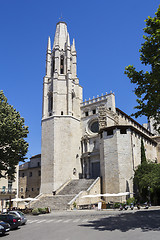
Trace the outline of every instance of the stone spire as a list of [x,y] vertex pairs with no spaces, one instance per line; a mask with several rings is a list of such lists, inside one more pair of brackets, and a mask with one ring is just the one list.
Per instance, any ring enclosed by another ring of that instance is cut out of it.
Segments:
[[63,50],[65,49],[65,45],[67,40],[68,35],[67,28],[67,24],[65,22],[61,22],[61,21],[57,23],[55,35],[54,39],[53,50],[57,44],[58,46],[59,44],[60,50],[64,49]]
[[51,51],[51,44],[50,35],[48,38],[47,53],[50,53]]
[[72,76],[74,79],[77,78],[77,58],[76,54],[77,56],[76,51],[75,44],[75,40],[73,37],[73,43],[71,47],[72,62]]
[[49,76],[51,75],[51,41],[49,36],[48,38],[47,50],[46,57],[46,75]]
[[75,39],[73,37],[73,43],[71,47],[71,52],[76,52],[75,45]]
[[70,47],[70,43],[69,32],[67,35],[67,42],[66,43],[67,47]]

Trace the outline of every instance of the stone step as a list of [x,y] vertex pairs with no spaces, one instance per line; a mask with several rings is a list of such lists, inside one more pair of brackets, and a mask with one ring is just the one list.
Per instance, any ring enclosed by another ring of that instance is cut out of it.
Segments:
[[68,203],[81,191],[84,191],[88,189],[94,181],[94,179],[80,179],[76,180],[73,180],[66,185],[57,195],[49,196],[45,196],[41,197],[38,201],[32,203],[31,206],[33,208],[41,208],[50,207],[51,210],[67,210],[69,207]]
[[58,196],[54,195],[56,196],[45,196],[40,199],[32,204],[32,208],[41,208],[50,207],[51,210],[65,210],[69,208],[68,203],[70,201],[76,196],[74,195],[69,195],[65,196],[65,195]]
[[73,180],[66,185],[58,194],[59,195],[74,194],[76,195],[77,194],[81,191],[83,191],[87,190],[94,181],[96,179],[76,179],[78,180]]

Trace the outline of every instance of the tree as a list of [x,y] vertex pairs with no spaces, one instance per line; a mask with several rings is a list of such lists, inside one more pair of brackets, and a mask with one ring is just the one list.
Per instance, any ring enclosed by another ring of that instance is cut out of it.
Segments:
[[139,167],[135,170],[134,179],[134,186],[135,184],[137,191],[138,189],[138,198],[140,198],[140,200],[144,202],[149,200],[151,193],[151,199],[155,204],[160,203],[160,164],[144,161],[146,162],[142,162],[142,164],[138,166]]
[[140,50],[140,57],[141,63],[150,66],[150,72],[148,71],[145,72],[142,70],[138,72],[133,65],[130,65],[125,68],[125,72],[131,81],[133,83],[137,85],[134,91],[137,97],[138,97],[137,101],[138,105],[134,108],[139,110],[131,115],[136,117],[144,115],[154,120],[154,127],[160,134],[160,4],[154,18],[149,17],[145,20],[146,26],[144,29],[145,34],[143,37],[145,41],[142,45]]
[[141,141],[141,164],[144,162],[146,162],[146,158],[144,144],[142,138]]
[[8,104],[7,99],[4,94],[3,91],[0,91],[0,178],[3,177],[7,177],[11,180],[14,180],[14,175],[16,171],[16,167],[19,162],[20,161],[24,161],[26,153],[27,153],[28,149],[28,144],[25,140],[24,138],[26,138],[28,133],[28,127],[24,125],[24,120],[16,110],[12,106]]

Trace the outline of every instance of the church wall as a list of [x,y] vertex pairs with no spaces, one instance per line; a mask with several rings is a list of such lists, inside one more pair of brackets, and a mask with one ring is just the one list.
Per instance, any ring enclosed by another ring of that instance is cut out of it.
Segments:
[[139,134],[134,132],[132,132],[132,138],[133,152],[134,164],[134,168],[136,168],[141,162],[141,139],[143,139],[144,146],[146,151],[145,150],[146,158],[147,160],[151,160],[151,161],[155,162],[157,158],[157,149],[156,144],[151,141],[150,141]]
[[[66,95],[61,95],[57,94],[57,105],[56,103],[57,107],[57,114],[55,115],[67,115],[67,108]],[[60,113],[63,112],[63,114]]]
[[[129,192],[133,193],[133,180],[132,178],[134,173],[133,166],[134,165],[133,162],[132,145],[131,132],[129,128],[126,132],[126,134],[122,134],[120,133],[120,129],[116,129],[117,141],[118,160],[119,172],[119,181],[120,187],[119,191],[122,192]],[[125,197],[124,198],[125,200]]]
[[40,192],[43,193],[52,193],[53,189],[53,180],[54,162],[54,140],[53,142],[54,136],[54,124],[53,117],[51,117],[45,120],[42,120],[42,129],[41,148],[41,188]]
[[[54,177],[55,181],[54,182],[54,190],[55,190],[61,186],[65,182],[70,178],[70,179],[79,178],[80,168],[80,137],[81,139],[80,123],[78,120],[71,117],[67,117],[63,116],[65,117],[56,117],[55,120],[55,140],[56,138],[55,145],[54,158],[55,162]],[[73,173],[73,169],[75,169],[77,173],[73,174]]]
[[[113,130],[113,135],[107,136],[107,131],[103,132],[103,138],[101,138],[100,143],[100,152],[101,170],[103,185],[103,193],[116,193],[130,191],[133,193],[133,186],[131,177],[133,177],[133,165],[132,152],[131,133],[129,129],[126,133],[127,134],[122,134],[120,133],[120,129],[117,129]],[[115,202],[115,199],[111,199],[114,200]]]
[[121,109],[116,108],[116,113],[117,111],[118,117],[119,125],[131,125],[136,128],[140,131],[144,133],[145,134],[146,134],[150,137],[151,137],[154,135],[150,132],[149,132],[147,128],[145,128],[129,116],[125,113],[120,110]]
[[131,137],[132,143],[131,141],[132,147],[133,163],[133,168],[136,169],[136,168],[141,162],[141,136],[138,134],[134,132],[131,133]]
[[103,138],[101,138],[100,143],[100,165],[101,169],[102,183],[103,193],[118,193],[119,191],[119,170],[118,161],[117,142],[117,135],[115,131],[113,135],[107,136],[107,132],[105,131],[103,131],[102,136],[103,134]]
[[67,93],[66,82],[65,77],[64,79],[58,80],[57,89],[57,91],[59,95],[63,94],[66,95]]
[[154,137],[154,140],[158,143],[157,148],[157,163],[160,163],[160,136],[156,136],[158,137]]
[[83,90],[81,86],[76,84],[74,84],[73,87],[74,93],[75,91],[75,96],[72,101],[73,101],[73,112],[74,116],[80,118],[81,116],[80,106],[79,108],[81,101],[82,103],[82,90]]
[[[157,151],[156,144],[150,138],[150,141],[147,135],[146,137],[135,129],[135,130],[131,127],[125,127],[119,128],[117,125],[117,128],[109,128],[103,129],[100,134],[100,160],[101,172],[103,187],[103,193],[113,193],[124,192],[128,191],[132,194],[130,195],[132,198],[133,188],[133,183],[134,171],[141,162],[141,139],[143,139],[144,144],[146,151],[146,156],[148,160],[150,158],[154,163],[157,156]],[[125,201],[125,197],[121,199]]]
[[110,118],[110,116],[108,114],[106,119],[107,127],[109,127],[114,125],[114,123],[113,118]]
[[89,150],[90,152],[99,151],[99,136],[95,136],[95,137],[90,138],[89,145]]
[[[74,117],[62,116],[52,117],[46,121],[42,122],[42,185],[41,192],[46,193],[52,193],[52,191],[55,191],[65,182],[70,179],[78,178],[80,171],[80,139],[81,137],[80,124],[79,120],[72,118]],[[73,170],[75,168],[76,172],[77,173],[73,174]]]
[[151,142],[147,140],[145,141],[144,142],[144,146],[146,150],[146,157],[147,159],[152,161],[155,162],[157,158],[157,149],[155,145],[156,144],[154,144]]

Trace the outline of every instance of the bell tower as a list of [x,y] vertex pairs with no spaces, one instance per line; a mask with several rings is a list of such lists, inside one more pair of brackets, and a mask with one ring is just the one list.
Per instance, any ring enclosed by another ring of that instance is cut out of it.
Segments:
[[41,165],[42,169],[41,182],[41,193],[51,193],[56,190],[67,181],[70,179],[78,178],[80,171],[80,141],[81,137],[80,118],[81,117],[80,104],[82,101],[82,88],[79,84],[79,80],[77,77],[77,56],[75,46],[75,41],[73,38],[73,44],[70,46],[70,38],[67,29],[67,24],[61,21],[57,23],[53,46],[51,51],[51,41],[49,36],[46,55],[46,74],[43,81],[43,98],[42,121],[42,131],[41,154]]

